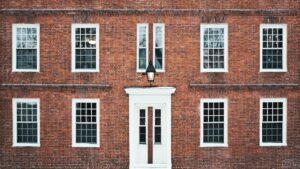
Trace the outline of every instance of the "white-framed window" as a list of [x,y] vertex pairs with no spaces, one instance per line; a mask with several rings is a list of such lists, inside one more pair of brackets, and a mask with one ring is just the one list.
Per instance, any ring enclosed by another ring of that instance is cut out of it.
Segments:
[[26,146],[35,147],[39,147],[40,145],[40,99],[36,98],[13,98],[13,106],[12,104],[13,110],[13,146],[15,147],[19,146],[23,147]]
[[260,146],[286,146],[287,144],[286,138],[287,134],[287,99],[285,98],[261,98],[260,101]]
[[97,24],[72,24],[72,72],[99,72],[99,25]]
[[144,23],[142,24],[137,24],[137,72],[145,72],[148,65],[148,24]]
[[13,48],[12,55],[12,71],[15,72],[39,72],[40,70],[40,25],[38,24],[13,24],[12,27],[12,39],[13,37],[12,44],[12,50]]
[[164,72],[165,70],[165,25],[161,23],[156,23],[154,24],[153,25],[153,60],[154,66],[157,72]]
[[260,72],[286,72],[287,70],[287,25],[285,24],[261,24],[260,27]]
[[201,72],[228,72],[228,25],[226,24],[201,24],[201,31],[200,35],[201,43],[200,49],[201,57],[200,56],[201,64]]
[[100,125],[99,127],[100,121],[100,103],[99,99],[72,99],[72,146],[75,147],[99,147],[100,145]]
[[200,136],[200,147],[227,147],[228,145],[227,116],[227,99],[219,98],[211,98],[207,99],[201,99],[200,104],[200,118],[201,124],[200,129],[201,127]]

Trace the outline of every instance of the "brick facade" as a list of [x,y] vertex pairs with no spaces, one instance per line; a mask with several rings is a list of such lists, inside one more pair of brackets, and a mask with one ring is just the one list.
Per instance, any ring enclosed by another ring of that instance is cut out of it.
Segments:
[[[0,2],[0,83],[0,168],[129,168],[129,130],[128,95],[124,92],[124,87],[148,85],[145,75],[136,72],[136,23],[165,23],[165,72],[157,74],[155,82],[156,86],[175,86],[176,91],[172,98],[172,168],[300,168],[300,91],[298,85],[300,81],[300,19],[299,14],[300,2],[296,0],[288,0],[276,2],[270,0],[250,1],[231,0],[227,2],[217,0],[211,1],[152,1],[95,1],[91,2],[78,0],[58,1],[22,1]],[[71,73],[71,23],[98,23],[100,27],[100,73]],[[100,148],[72,148],[72,135],[71,106],[72,98],[100,98]],[[283,23],[287,24],[288,40],[287,72],[279,73],[259,73],[259,39],[260,23]],[[200,148],[200,118],[199,107],[201,98],[228,98],[228,148]],[[200,27],[200,23],[228,23],[228,73],[200,73]],[[40,98],[41,111],[40,128],[41,147],[12,147],[12,98]],[[287,146],[277,147],[259,147],[259,99],[263,97],[287,97]],[[12,72],[12,27],[13,23],[40,23],[40,73],[28,73]],[[293,88],[286,85],[279,86],[246,87],[242,85],[238,87],[194,87],[191,83],[202,84],[294,84]],[[11,86],[6,84],[42,84],[106,84],[108,87],[68,87],[64,86],[56,87]]]

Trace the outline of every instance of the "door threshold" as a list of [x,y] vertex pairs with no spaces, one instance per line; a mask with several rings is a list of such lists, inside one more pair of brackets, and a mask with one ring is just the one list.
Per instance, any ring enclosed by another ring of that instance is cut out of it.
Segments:
[[132,167],[130,168],[133,169],[168,169],[172,168],[167,166],[169,165],[165,164],[137,164]]

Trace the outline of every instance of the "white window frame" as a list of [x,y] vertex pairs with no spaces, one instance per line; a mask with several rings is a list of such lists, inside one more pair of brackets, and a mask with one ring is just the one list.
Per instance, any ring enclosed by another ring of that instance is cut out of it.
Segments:
[[[71,67],[72,72],[76,73],[77,72],[99,72],[99,67],[100,62],[99,55],[99,48],[100,44],[99,37],[100,28],[99,24],[72,24],[72,33],[71,37],[72,49],[72,65],[71,63],[72,69]],[[96,28],[96,68],[94,69],[76,69],[76,65],[75,61],[76,61],[75,55],[76,45],[76,38],[75,40],[76,32],[76,28]]]
[[[77,99],[72,99],[72,147],[100,147],[100,100],[98,99],[80,98],[75,98]],[[80,103],[82,102],[89,102],[96,103],[97,108],[96,113],[97,131],[97,140],[96,144],[82,143],[76,143],[76,103]]]
[[[16,147],[40,147],[40,99],[38,98],[14,98],[12,99],[13,117],[13,145],[11,146]],[[18,143],[17,140],[17,103],[20,102],[36,102],[37,104],[37,143]]]
[[[137,26],[137,39],[136,46],[137,44],[136,49],[136,71],[139,73],[143,73],[145,72],[147,67],[148,67],[148,60],[149,54],[148,56],[149,48],[149,27],[148,23],[138,23]],[[139,69],[139,47],[140,49],[139,44],[139,27],[142,26],[146,26],[146,68],[144,69]]]
[[[201,30],[200,37],[200,62],[201,60],[200,67],[200,72],[228,72],[228,59],[229,61],[228,52],[228,24],[226,23],[221,23],[219,24],[201,24],[200,26]],[[205,28],[224,28],[224,67],[223,69],[209,68],[204,68],[204,52],[203,54],[204,46],[204,32]]]
[[163,30],[162,35],[162,60],[163,64],[162,65],[162,69],[159,69],[155,68],[156,70],[156,72],[165,72],[165,24],[161,23],[154,23],[153,26],[153,62],[152,60],[154,67],[156,67],[155,64],[156,63],[155,60],[156,59],[155,54],[155,48],[156,50],[155,43],[156,34],[155,32],[155,28],[161,26],[162,28],[162,32]]
[[[40,25],[38,24],[12,24],[12,60],[12,72],[40,72]],[[17,69],[17,58],[16,60],[17,52],[16,54],[17,47],[16,42],[17,44],[17,28],[36,28],[37,30],[37,46],[36,51],[37,49],[37,68],[35,69]]]
[[[287,99],[285,98],[261,98],[260,101],[260,132],[259,130],[260,136],[260,146],[287,146]],[[283,104],[283,114],[282,131],[282,143],[266,143],[262,142],[262,131],[263,113],[263,102],[282,102]]]
[[[287,72],[287,24],[261,24],[260,27],[260,72]],[[265,28],[282,28],[283,32],[283,36],[282,61],[282,69],[264,69],[263,66],[263,31],[261,31]]]
[[[228,99],[226,98],[202,98],[200,101],[200,147],[228,147]],[[205,143],[203,142],[204,138],[203,139],[204,133],[203,129],[204,123],[204,106],[203,106],[205,102],[223,102],[224,104],[224,143]]]

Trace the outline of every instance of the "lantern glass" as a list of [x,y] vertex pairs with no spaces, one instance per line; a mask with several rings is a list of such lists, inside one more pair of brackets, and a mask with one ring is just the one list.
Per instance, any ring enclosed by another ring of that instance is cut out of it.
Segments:
[[154,82],[155,72],[147,72],[147,77],[149,82]]

